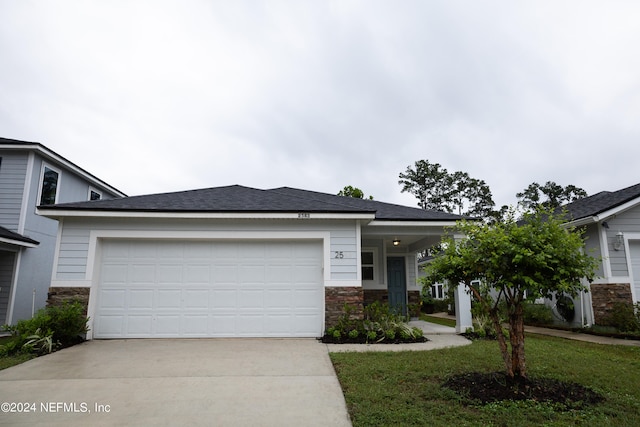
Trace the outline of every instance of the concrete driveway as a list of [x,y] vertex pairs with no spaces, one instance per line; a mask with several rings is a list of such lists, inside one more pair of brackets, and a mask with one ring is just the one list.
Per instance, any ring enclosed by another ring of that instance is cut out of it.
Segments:
[[[0,371],[0,425],[59,426],[113,425],[162,426],[187,425],[230,426],[350,426],[344,398],[325,346],[313,339],[184,339],[178,340],[140,339],[136,340],[95,340],[29,361],[21,365]],[[8,408],[22,413],[6,412]]]

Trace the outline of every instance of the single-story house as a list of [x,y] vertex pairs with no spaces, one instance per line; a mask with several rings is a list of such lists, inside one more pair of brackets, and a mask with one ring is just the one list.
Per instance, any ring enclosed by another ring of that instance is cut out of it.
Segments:
[[[377,300],[386,302],[404,312],[420,300],[417,253],[439,242],[446,228],[463,217],[449,213],[284,187],[266,190],[234,185],[214,188],[39,207],[39,214],[59,220],[51,293],[58,293],[61,289],[87,299],[90,328],[88,338],[202,337],[317,337],[341,315],[345,302],[361,313],[363,305]],[[470,318],[458,325],[462,330],[470,325]],[[466,308],[470,306],[462,292],[459,297]]]
[[601,259],[596,278],[590,285],[590,292],[581,295],[574,299],[574,319],[566,319],[573,324],[603,324],[617,302],[636,303],[640,301],[640,183],[617,191],[603,191],[588,197],[575,201],[564,206],[569,217],[568,225],[585,227],[586,249],[590,254]]

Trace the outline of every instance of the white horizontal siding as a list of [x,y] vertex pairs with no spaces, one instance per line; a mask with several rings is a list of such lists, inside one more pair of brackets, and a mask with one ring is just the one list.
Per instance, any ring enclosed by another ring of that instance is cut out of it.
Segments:
[[[260,221],[242,220],[232,221],[210,220],[122,219],[103,219],[67,218],[64,222],[60,239],[55,278],[57,280],[85,280],[88,260],[91,256],[89,252],[91,230],[114,230],[125,231],[172,232],[203,232],[248,233],[304,232],[330,232],[330,276],[332,281],[350,281],[357,280],[357,258],[356,221],[296,221],[270,220]],[[335,253],[340,251],[342,258],[335,258]]]
[[18,231],[22,201],[28,161],[28,156],[24,153],[1,153],[0,176],[0,224],[6,228],[14,231]]
[[631,272],[627,262],[626,254],[624,249],[617,251],[613,249],[613,243],[615,242],[617,233],[622,232],[623,234],[630,233],[640,233],[640,207],[635,207],[620,214],[615,218],[608,221],[609,228],[606,230],[607,242],[609,249],[609,260],[612,272],[612,276],[628,277]]

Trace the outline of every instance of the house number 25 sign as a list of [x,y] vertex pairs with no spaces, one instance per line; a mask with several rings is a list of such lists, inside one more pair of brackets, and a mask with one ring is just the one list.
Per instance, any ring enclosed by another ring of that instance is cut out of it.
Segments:
[[342,259],[344,258],[344,254],[343,251],[335,251],[335,257],[333,258],[338,259]]

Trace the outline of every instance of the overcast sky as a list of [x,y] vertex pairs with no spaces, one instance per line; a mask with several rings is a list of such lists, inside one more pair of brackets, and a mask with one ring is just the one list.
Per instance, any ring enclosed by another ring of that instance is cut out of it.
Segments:
[[630,1],[342,1],[58,1],[1,0],[0,5],[0,137],[39,142],[130,195],[163,192],[237,184],[260,188],[287,186],[332,193],[352,184],[378,200],[415,206],[414,196],[399,193],[398,174],[421,158],[486,181],[498,205],[516,203],[515,194],[534,181],[577,185],[591,194],[640,183],[640,2]]

